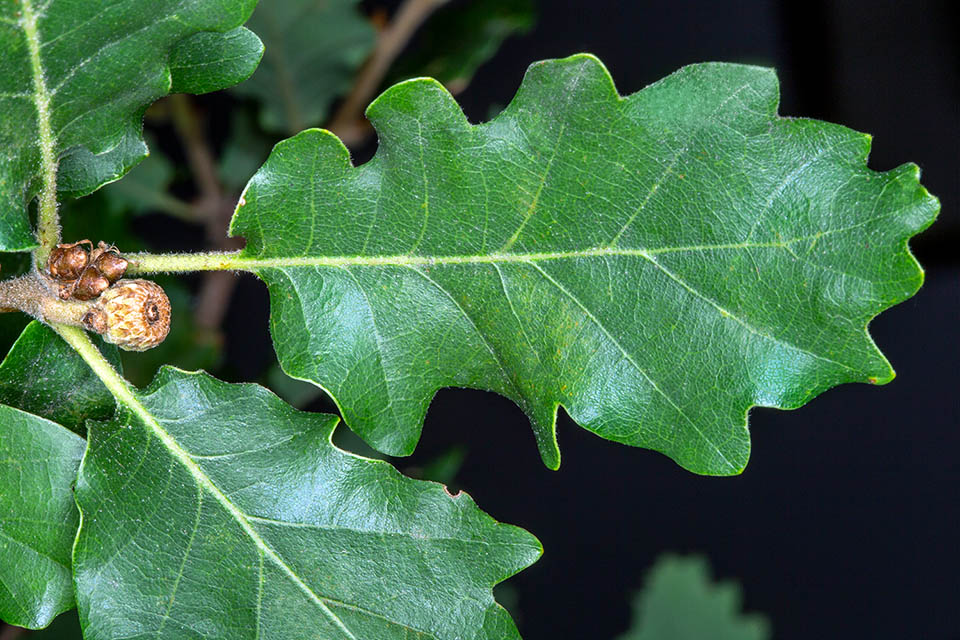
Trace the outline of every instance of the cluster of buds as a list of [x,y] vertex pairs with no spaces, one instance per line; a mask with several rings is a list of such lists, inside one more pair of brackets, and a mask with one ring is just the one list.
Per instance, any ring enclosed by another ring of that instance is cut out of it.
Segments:
[[83,301],[95,299],[114,283],[122,278],[128,266],[128,261],[121,257],[116,247],[106,245],[102,240],[95,249],[89,240],[83,240],[75,243],[61,244],[52,250],[48,262],[48,272],[59,284],[58,296],[64,299],[75,299]]
[[58,245],[50,254],[47,267],[48,274],[57,287],[57,296],[65,300],[70,299],[91,303],[80,323],[87,329],[103,336],[104,340],[125,350],[142,351],[155,347],[165,339],[169,331],[171,309],[169,300],[161,287],[154,282],[140,279],[122,279],[128,264],[116,248],[101,241],[95,249],[89,239],[75,243]]

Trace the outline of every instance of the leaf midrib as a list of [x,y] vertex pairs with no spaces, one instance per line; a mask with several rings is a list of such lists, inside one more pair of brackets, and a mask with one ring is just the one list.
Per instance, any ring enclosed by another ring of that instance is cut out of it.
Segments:
[[359,640],[324,602],[324,598],[314,592],[283,560],[266,542],[249,522],[247,515],[236,506],[212,481],[191,457],[167,431],[133,392],[126,381],[118,374],[100,353],[83,331],[78,328],[56,325],[55,329],[84,359],[120,403],[141,420],[177,461],[190,473],[197,485],[212,495],[231,516],[261,552],[266,556],[313,601],[330,620],[349,640]]
[[691,285],[658,262],[653,256],[672,253],[720,250],[738,250],[754,248],[773,248],[786,250],[795,260],[797,255],[791,250],[791,245],[804,241],[817,239],[840,230],[833,230],[787,241],[756,243],[739,243],[708,245],[696,245],[655,249],[623,249],[610,246],[579,251],[506,254],[434,256],[400,255],[382,256],[351,256],[341,257],[309,256],[276,258],[224,257],[229,265],[220,268],[230,269],[253,270],[267,268],[303,267],[394,266],[412,267],[423,266],[441,266],[463,264],[498,264],[509,263],[528,264],[535,267],[537,262],[602,257],[638,257],[644,259],[692,295],[702,300],[715,309],[724,317],[732,319],[753,334],[823,361],[831,363],[854,372],[854,367],[811,351],[770,334],[751,324],[723,307],[717,302]]
[[[57,142],[52,130],[50,108],[52,94],[46,85],[45,70],[41,57],[41,43],[37,23],[38,15],[34,10],[31,0],[20,0],[22,15],[19,25],[23,30],[29,54],[34,91],[32,98],[36,111],[38,142],[41,158],[42,185],[39,200],[37,228],[38,238],[43,246],[47,248],[58,242],[60,232],[57,214],[57,178],[58,162],[56,150]],[[41,264],[45,255],[39,255]]]

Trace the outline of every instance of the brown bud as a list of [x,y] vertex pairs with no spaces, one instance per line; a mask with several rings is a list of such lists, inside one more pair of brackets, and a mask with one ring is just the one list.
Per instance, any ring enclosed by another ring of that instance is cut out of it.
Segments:
[[[155,347],[164,340],[169,331],[171,310],[169,300],[161,287],[150,281],[137,279],[135,280],[120,280],[106,290],[99,298],[94,309],[104,312],[106,329],[103,335],[105,341],[115,344],[123,350],[142,351]],[[91,325],[96,321],[91,318]]]
[[60,280],[74,280],[79,277],[89,261],[88,250],[81,246],[81,243],[61,244],[52,250],[48,262],[48,270],[51,276]]
[[72,296],[79,300],[91,300],[101,295],[110,285],[110,281],[94,266],[90,265],[82,272],[78,281],[72,292]]
[[98,334],[102,334],[106,332],[107,328],[107,320],[106,313],[101,309],[97,308],[93,308],[86,313],[81,320],[82,323],[85,328]]
[[93,263],[98,268],[102,275],[112,283],[120,279],[124,274],[128,265],[128,261],[120,256],[113,249],[100,254]]

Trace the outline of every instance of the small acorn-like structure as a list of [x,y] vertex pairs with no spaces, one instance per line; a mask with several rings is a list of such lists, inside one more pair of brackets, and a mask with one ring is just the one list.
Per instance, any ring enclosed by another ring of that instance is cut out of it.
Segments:
[[125,279],[118,281],[103,291],[93,306],[82,319],[82,323],[87,329],[102,335],[105,341],[129,351],[144,351],[159,345],[169,333],[171,309],[169,300],[161,286],[151,281],[139,279]]
[[51,251],[48,261],[48,271],[55,278],[62,281],[72,281],[77,279],[88,265],[89,257],[88,250],[83,247],[84,243],[91,244],[89,240],[85,240],[76,243],[60,244]]
[[121,279],[128,265],[128,261],[121,257],[116,247],[108,245],[101,241],[95,249],[89,240],[84,240],[74,243],[60,244],[51,251],[47,266],[48,273],[58,284],[59,289],[58,293],[59,297],[66,300],[71,298],[83,301],[93,300],[99,296],[113,283]]

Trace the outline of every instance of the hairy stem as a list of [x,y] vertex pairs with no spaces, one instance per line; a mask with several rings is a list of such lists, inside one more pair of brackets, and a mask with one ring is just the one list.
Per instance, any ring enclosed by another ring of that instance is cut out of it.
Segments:
[[55,324],[51,327],[83,358],[115,398],[127,405],[138,405],[129,384],[113,367],[96,347],[86,333],[78,328],[61,324]]
[[240,251],[232,252],[214,252],[171,254],[156,254],[140,253],[128,254],[124,256],[128,261],[127,275],[137,275],[172,272],[219,271],[242,270],[243,259],[239,257]]
[[43,322],[50,324],[60,323],[75,326],[83,326],[82,319],[94,305],[94,301],[62,300],[57,294],[57,286],[49,281],[41,274],[33,272],[21,277],[0,281],[0,310],[9,311],[15,310],[24,312]]
[[419,27],[433,11],[449,0],[405,0],[388,26],[381,32],[373,52],[358,75],[351,90],[332,118],[328,128],[348,144],[357,142],[358,137],[357,124],[374,94],[381,84],[390,66]]
[[35,264],[45,264],[51,250],[59,242],[60,236],[57,196],[57,175],[58,163],[56,155],[56,141],[52,131],[50,116],[50,104],[51,96],[46,84],[45,75],[40,53],[40,40],[37,25],[37,16],[30,0],[20,0],[22,15],[22,27],[24,31],[30,56],[34,89],[34,101],[37,113],[37,122],[42,171],[42,184],[38,202],[38,225],[37,234],[40,247],[35,254]]

